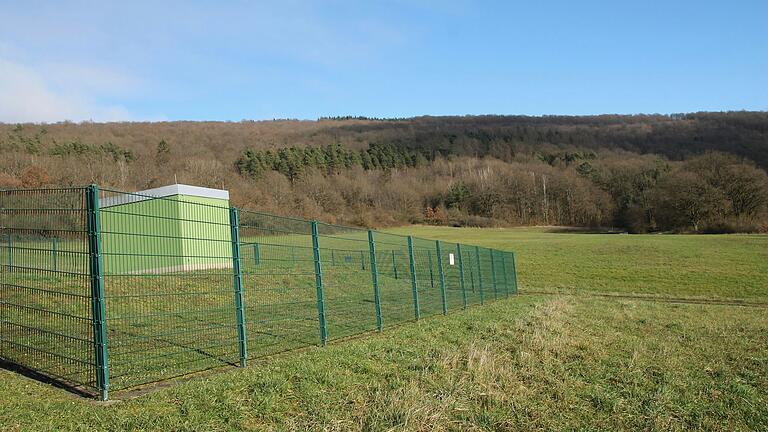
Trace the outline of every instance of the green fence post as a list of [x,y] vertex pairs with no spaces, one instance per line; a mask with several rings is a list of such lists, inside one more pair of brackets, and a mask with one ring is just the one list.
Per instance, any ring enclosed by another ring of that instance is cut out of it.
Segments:
[[229,213],[231,233],[231,240],[233,267],[233,285],[235,297],[236,317],[236,321],[238,337],[238,343],[241,367],[246,367],[247,359],[246,332],[244,314],[244,307],[242,283],[239,226],[238,208],[230,208]]
[[331,249],[331,265],[333,266],[337,265],[335,263],[335,256],[334,249]]
[[328,339],[324,299],[323,284],[323,278],[320,253],[319,238],[317,222],[313,220],[311,223],[311,229],[314,265],[316,284],[316,292],[318,315],[319,322],[321,343],[325,345]]
[[398,279],[398,273],[395,255],[395,251],[393,249],[391,256],[392,254],[392,260],[394,276],[395,279]]
[[445,282],[444,272],[443,267],[441,249],[441,244],[439,240],[436,240],[436,256],[438,264],[439,279],[440,283],[441,296],[442,302],[443,314],[447,314],[447,300]]
[[480,299],[481,305],[484,304],[484,295],[482,279],[482,273],[480,255],[479,247],[475,245],[476,259],[476,264],[478,276],[478,283],[480,295]]
[[497,280],[495,270],[495,261],[493,252],[493,248],[489,250],[490,254],[491,262],[492,281],[494,296],[494,300],[498,300]]
[[507,253],[506,252],[502,252],[502,257],[501,255],[502,260],[501,265],[502,263],[502,271],[505,290],[505,297],[509,299],[509,288],[507,271],[506,262]]
[[52,268],[55,273],[57,270],[57,239],[54,237],[52,240]]
[[253,246],[254,257],[254,261],[255,265],[260,265],[260,247],[258,243],[254,243]]
[[515,253],[513,252],[511,253],[512,263],[512,269],[513,281],[514,293],[517,294],[518,292],[517,277],[516,268],[516,264]]
[[461,245],[457,243],[457,255],[460,279],[460,284],[462,293],[463,301],[463,306],[465,310],[467,307],[467,294],[466,292],[465,281],[463,263]]
[[414,305],[415,317],[416,321],[420,319],[420,311],[418,289],[415,263],[413,245],[413,241],[412,236],[407,236],[407,242],[409,258],[409,268],[411,276],[411,280],[413,300]]
[[430,250],[427,250],[428,256],[429,265],[430,283],[432,288],[434,288],[434,282],[433,265],[433,261],[432,257],[431,252]]
[[372,281],[374,292],[374,300],[378,331],[381,333],[383,329],[383,319],[381,309],[381,302],[377,268],[376,251],[373,231],[369,229],[368,234],[371,269]]
[[295,267],[296,265],[296,254],[295,245],[292,245],[291,248],[291,258],[292,266]]
[[91,184],[86,190],[87,221],[89,256],[89,271],[90,281],[93,336],[96,366],[96,386],[100,393],[100,398],[104,401],[108,400],[109,388],[109,378],[106,324],[104,302],[104,291],[102,269],[102,261],[100,240],[99,187]]

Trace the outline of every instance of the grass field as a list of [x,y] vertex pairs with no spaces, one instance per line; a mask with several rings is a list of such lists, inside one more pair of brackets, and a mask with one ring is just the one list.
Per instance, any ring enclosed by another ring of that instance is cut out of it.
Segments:
[[[768,423],[768,236],[642,236],[554,233],[539,229],[493,230],[410,227],[399,232],[517,251],[520,292],[536,292],[445,317],[438,316],[353,340],[252,362],[248,368],[201,376],[127,400],[104,405],[88,401],[6,370],[0,370],[0,428],[7,430],[260,430],[267,429],[402,430],[529,430],[533,429],[766,430]],[[714,301],[727,304],[668,303],[662,299]],[[740,301],[752,306],[733,306]],[[630,296],[647,296],[643,301]]]
[[[768,301],[768,235],[645,235],[589,234],[535,228],[503,229],[456,229],[440,227],[420,227],[417,231],[419,236],[474,243],[501,249],[514,249],[520,257],[518,268],[522,288],[529,292],[536,291],[571,293],[630,294],[645,296],[679,297],[709,299],[733,299],[763,302]],[[409,227],[393,231],[402,233],[414,228]]]

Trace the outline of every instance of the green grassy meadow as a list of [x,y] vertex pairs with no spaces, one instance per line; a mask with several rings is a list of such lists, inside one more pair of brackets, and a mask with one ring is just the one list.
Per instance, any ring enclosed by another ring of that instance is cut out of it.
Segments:
[[[485,229],[433,227],[419,227],[415,231],[419,236],[479,244],[504,250],[514,250],[519,256],[517,268],[521,289],[531,291],[632,295],[694,298],[705,299],[731,299],[762,302],[768,301],[768,235],[643,235],[559,233],[552,229],[527,228],[505,229]],[[393,232],[406,233],[413,228],[399,228]]]
[[[86,399],[0,368],[0,428],[4,430],[490,430],[766,430],[768,426],[768,236],[728,235],[718,236],[616,235],[548,232],[544,229],[468,229],[425,227],[406,227],[390,231],[516,251],[520,296],[444,316],[438,315],[357,338],[252,361],[246,369],[229,368],[173,382],[142,394],[125,394],[121,400],[103,404]],[[707,301],[729,304],[698,304]]]

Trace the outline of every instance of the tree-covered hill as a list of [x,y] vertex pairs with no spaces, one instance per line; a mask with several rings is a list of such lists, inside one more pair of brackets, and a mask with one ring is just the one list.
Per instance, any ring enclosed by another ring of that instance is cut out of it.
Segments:
[[768,112],[729,112],[663,115],[540,116],[468,116],[371,119],[360,117],[326,118],[315,121],[288,120],[225,122],[76,123],[0,125],[0,188],[97,183],[121,190],[139,190],[176,181],[231,189],[235,203],[275,212],[349,223],[385,225],[414,222],[475,225],[508,224],[609,225],[635,230],[768,230],[768,187],[765,170],[768,166]]

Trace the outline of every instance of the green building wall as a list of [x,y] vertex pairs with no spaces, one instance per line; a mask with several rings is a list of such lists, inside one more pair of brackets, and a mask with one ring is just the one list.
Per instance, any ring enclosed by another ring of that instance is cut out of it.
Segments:
[[101,242],[104,274],[116,274],[167,273],[232,267],[231,234],[229,223],[229,204],[227,200],[184,195],[174,195],[166,197],[147,199],[102,207],[100,214],[102,231]]

